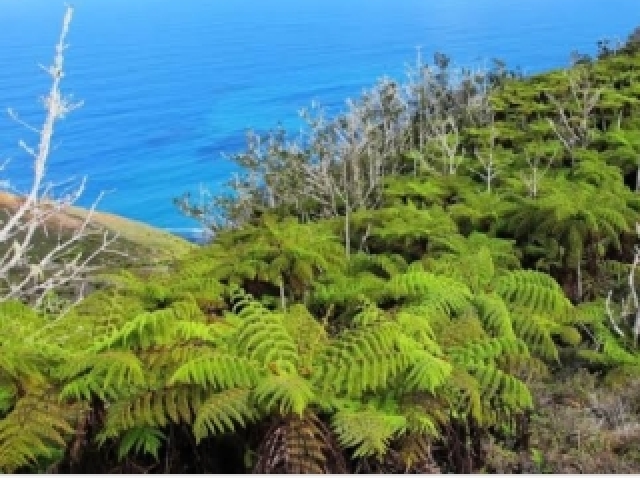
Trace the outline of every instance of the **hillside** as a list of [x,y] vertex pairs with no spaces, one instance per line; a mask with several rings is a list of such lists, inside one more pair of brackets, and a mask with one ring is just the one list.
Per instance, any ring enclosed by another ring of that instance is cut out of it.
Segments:
[[[456,83],[447,56],[435,55],[434,64],[412,71],[406,84],[384,79],[335,119],[326,119],[318,109],[305,112],[309,130],[302,144],[280,132],[267,136],[267,150],[252,141],[236,159],[245,177],[231,183],[236,197],[217,199],[211,210],[225,208],[229,220],[209,245],[194,247],[160,271],[142,273],[128,269],[101,276],[102,287],[65,313],[36,311],[16,301],[0,306],[0,471],[76,473],[624,473],[640,471],[640,376],[637,226],[640,218],[640,50],[630,44],[615,52],[602,48],[598,60],[580,59],[569,69],[524,78],[499,66],[481,75],[469,71]],[[143,248],[172,250],[173,243],[146,243],[154,231],[101,214],[97,219]],[[194,216],[208,212],[191,210],[186,197],[182,208]]]
[[[131,256],[126,260],[122,259],[123,264],[135,265],[137,263],[144,264],[156,262],[160,263],[172,260],[181,256],[192,250],[194,246],[182,238],[143,223],[105,212],[96,211],[92,214],[91,227],[97,231],[106,229],[119,235],[121,240],[114,249],[126,252]],[[50,217],[47,226],[51,234],[49,238],[42,232],[37,243],[43,251],[47,251],[52,242],[58,241],[56,235],[60,228],[64,231],[70,232],[79,227],[86,217],[88,210],[77,207],[72,207],[63,213],[58,213]],[[0,210],[5,216],[7,212],[15,211],[20,201],[18,196],[4,192],[0,192]],[[0,246],[0,255],[4,255],[3,246]]]

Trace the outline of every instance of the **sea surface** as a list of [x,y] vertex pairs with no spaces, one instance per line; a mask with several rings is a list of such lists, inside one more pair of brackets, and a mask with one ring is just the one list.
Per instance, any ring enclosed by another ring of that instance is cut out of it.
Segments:
[[[348,97],[356,97],[384,75],[403,80],[407,65],[415,62],[417,46],[426,60],[436,51],[448,54],[455,65],[477,68],[497,57],[528,74],[567,65],[571,51],[594,54],[599,38],[624,39],[640,22],[639,0],[367,0],[73,0],[75,11],[69,35],[63,90],[85,103],[57,125],[47,178],[57,182],[86,175],[89,181],[80,205],[89,206],[101,191],[108,191],[98,208],[183,233],[198,225],[178,212],[171,200],[189,190],[197,194],[201,185],[216,192],[236,168],[222,155],[242,151],[247,128],[264,132],[280,123],[295,132],[301,125],[297,112],[315,100],[337,112]],[[44,117],[39,97],[48,90],[48,79],[38,64],[50,65],[64,12],[63,0],[0,0],[0,159],[11,159],[0,178],[23,190],[28,187],[32,171],[30,158],[17,146],[20,138],[35,145],[36,136],[4,114],[11,107],[26,121],[38,126]]]

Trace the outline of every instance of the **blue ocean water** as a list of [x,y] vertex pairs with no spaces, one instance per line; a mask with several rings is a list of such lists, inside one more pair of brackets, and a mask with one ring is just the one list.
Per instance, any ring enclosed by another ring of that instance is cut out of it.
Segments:
[[[354,97],[384,74],[402,79],[406,65],[415,61],[415,46],[420,46],[426,59],[436,50],[448,54],[458,66],[478,66],[496,56],[530,73],[567,65],[570,52],[595,53],[597,40],[604,37],[624,39],[640,22],[639,0],[380,0],[180,0],[75,0],[63,89],[86,103],[58,124],[48,174],[55,181],[86,174],[89,184],[80,204],[89,206],[101,190],[109,191],[99,208],[171,230],[195,227],[195,223],[180,214],[170,200],[187,191],[197,192],[201,184],[215,191],[235,169],[221,154],[242,150],[246,128],[265,131],[279,123],[295,130],[301,125],[296,112],[314,100],[338,110],[347,97]],[[55,0],[0,0],[0,109],[11,107],[36,125],[43,117],[38,98],[48,90],[47,77],[37,65],[50,63],[64,12],[64,2]],[[31,177],[30,160],[17,146],[19,138],[35,142],[35,136],[0,113],[0,158],[12,159],[2,176],[25,188]]]

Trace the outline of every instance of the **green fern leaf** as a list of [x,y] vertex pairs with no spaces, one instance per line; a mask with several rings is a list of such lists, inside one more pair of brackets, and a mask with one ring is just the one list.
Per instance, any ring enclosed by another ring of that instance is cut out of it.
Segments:
[[125,432],[120,440],[118,448],[118,458],[121,461],[132,453],[138,454],[142,453],[151,455],[157,460],[159,450],[163,441],[166,437],[162,432],[155,428],[145,427],[135,427]]
[[63,367],[59,370],[59,375],[63,378],[70,379],[63,388],[60,394],[61,399],[89,400],[94,394],[103,399],[117,398],[123,393],[146,385],[146,378],[144,368],[141,362],[133,353],[115,350],[92,355],[76,356],[71,358],[70,364]]
[[394,415],[374,410],[364,411],[340,411],[334,414],[331,421],[331,425],[338,438],[339,443],[344,447],[354,449],[353,457],[383,456],[388,449],[389,444],[393,439],[405,434],[407,430],[407,419],[401,415]]
[[406,298],[418,301],[423,304],[428,303],[436,304],[445,312],[449,314],[453,314],[464,310],[469,304],[471,297],[471,292],[467,286],[450,278],[420,271],[410,271],[407,273],[395,276],[388,282],[388,288],[391,294],[396,298]]
[[514,338],[515,336],[512,325],[511,317],[509,311],[502,298],[495,294],[479,294],[474,297],[473,301],[478,311],[479,317],[484,327],[489,334],[498,337],[503,337]]
[[528,308],[537,313],[568,313],[571,304],[560,287],[554,279],[548,275],[540,272],[526,270],[510,272],[497,278],[494,282],[495,291],[506,300],[512,304]]
[[74,431],[70,423],[71,417],[78,414],[78,408],[66,405],[59,404],[53,396],[39,393],[27,394],[16,401],[12,409],[4,418],[0,419],[0,472],[7,473],[12,473],[20,468],[35,464],[39,458],[51,458],[57,454],[58,450],[66,446],[65,437]]
[[208,396],[202,403],[196,413],[192,428],[198,444],[207,436],[212,435],[221,434],[234,431],[236,423],[243,427],[249,422],[256,421],[259,417],[256,410],[251,406],[250,399],[250,390],[243,388],[236,388],[213,394]]
[[270,375],[265,378],[254,388],[252,393],[256,404],[267,411],[275,411],[282,415],[286,415],[292,413],[302,416],[307,407],[314,399],[315,395],[311,385],[305,379],[294,373],[284,373],[277,375]]
[[193,359],[178,367],[168,381],[168,385],[185,384],[197,385],[205,389],[212,388],[218,390],[237,388],[250,388],[256,384],[261,375],[259,367],[255,362],[230,354],[212,352],[204,357]]

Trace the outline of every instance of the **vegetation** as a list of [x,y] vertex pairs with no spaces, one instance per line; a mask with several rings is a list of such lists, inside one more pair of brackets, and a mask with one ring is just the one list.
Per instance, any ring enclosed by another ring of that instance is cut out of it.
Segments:
[[605,48],[597,60],[577,62],[571,69],[522,78],[497,63],[490,72],[454,72],[447,57],[436,54],[434,67],[417,63],[405,85],[385,79],[336,119],[326,119],[317,106],[303,113],[310,127],[305,140],[292,141],[281,131],[266,137],[250,134],[247,151],[235,157],[245,173],[232,182],[232,195],[195,207],[186,195],[176,203],[216,232],[213,243],[191,250],[163,271],[101,273],[101,288],[63,311],[35,309],[14,298],[0,305],[0,472],[243,472],[272,473],[637,471],[640,455],[635,444],[640,406],[635,388],[640,367],[637,339],[640,329],[636,281],[640,161],[640,53],[634,40],[615,52]]

